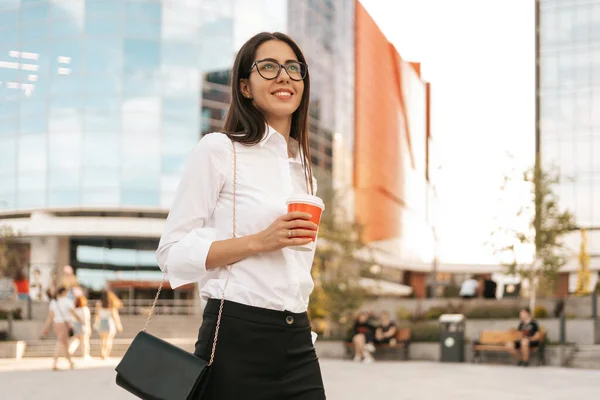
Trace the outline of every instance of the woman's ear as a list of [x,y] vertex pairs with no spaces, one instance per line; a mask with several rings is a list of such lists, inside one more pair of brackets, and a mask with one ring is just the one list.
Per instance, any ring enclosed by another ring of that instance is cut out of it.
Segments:
[[250,90],[249,81],[248,79],[240,79],[240,90],[243,96],[249,99],[252,99],[252,95]]

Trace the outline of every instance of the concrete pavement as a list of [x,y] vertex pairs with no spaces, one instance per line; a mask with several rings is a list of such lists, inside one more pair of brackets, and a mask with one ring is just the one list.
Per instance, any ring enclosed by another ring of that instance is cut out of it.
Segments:
[[[328,400],[363,400],[367,398],[421,400],[455,399],[460,400],[527,400],[531,399],[556,400],[597,397],[600,392],[600,371],[543,367],[518,368],[513,366],[460,364],[446,364],[426,362],[382,362],[366,365],[339,360],[321,360]],[[4,400],[63,400],[67,399],[88,400],[126,400],[135,398],[116,386],[114,382],[116,359],[105,361],[96,360],[86,363],[77,358],[77,370],[57,372],[48,371],[52,361],[48,359],[25,359],[20,361],[0,360],[0,397]],[[64,359],[62,366],[67,367]]]

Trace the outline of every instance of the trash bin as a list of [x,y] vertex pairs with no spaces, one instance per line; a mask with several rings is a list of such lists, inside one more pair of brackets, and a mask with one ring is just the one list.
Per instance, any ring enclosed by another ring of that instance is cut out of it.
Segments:
[[440,362],[464,362],[465,355],[464,351],[465,345],[465,317],[461,314],[442,314],[439,319],[441,329],[440,344]]

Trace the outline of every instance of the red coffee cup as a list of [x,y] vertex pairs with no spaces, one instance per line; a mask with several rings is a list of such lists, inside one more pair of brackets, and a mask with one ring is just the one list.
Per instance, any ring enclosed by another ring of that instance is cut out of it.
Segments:
[[[311,214],[311,221],[319,226],[322,213],[324,211],[325,207],[324,203],[321,198],[312,195],[304,194],[306,195],[301,194],[295,195],[287,199],[288,212],[299,211]],[[291,249],[302,251],[312,251],[314,248],[315,237],[312,237],[312,240],[309,244],[301,246],[290,246]]]

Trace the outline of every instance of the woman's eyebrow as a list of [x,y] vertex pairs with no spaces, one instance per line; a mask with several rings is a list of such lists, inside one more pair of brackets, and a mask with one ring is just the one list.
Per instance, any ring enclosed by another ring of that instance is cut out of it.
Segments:
[[[264,57],[266,58],[262,58],[262,60],[267,61],[265,60],[279,62],[276,58],[270,57]],[[300,62],[296,59],[289,59],[285,61],[284,64],[286,63],[295,62]]]

